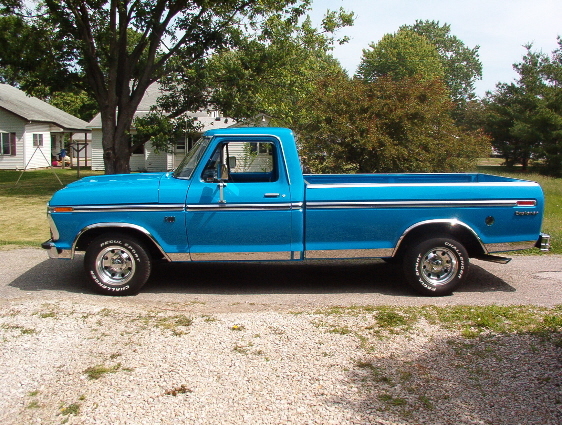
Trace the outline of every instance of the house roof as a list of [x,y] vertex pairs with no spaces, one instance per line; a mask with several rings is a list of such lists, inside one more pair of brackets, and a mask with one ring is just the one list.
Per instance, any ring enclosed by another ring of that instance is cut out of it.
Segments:
[[37,122],[50,123],[62,128],[63,130],[81,132],[89,131],[88,127],[88,123],[49,104],[37,98],[26,95],[23,91],[6,84],[0,84],[0,108],[4,109],[30,122]]
[[[199,124],[201,128],[197,131],[204,132],[211,129],[217,129],[229,127],[237,121],[230,118],[223,117],[217,118],[205,111],[197,111],[195,112],[186,112],[184,115],[195,119],[195,125]],[[89,122],[88,127],[90,129],[98,129],[102,128],[101,116],[99,113]],[[148,111],[137,111],[134,116],[136,118],[147,116]]]
[[[186,112],[185,115],[192,118],[195,118],[195,121],[201,125],[200,131],[203,132],[212,129],[217,129],[228,127],[237,121],[226,117],[216,117],[211,113],[205,110],[200,110],[198,111],[194,111]],[[163,93],[158,83],[154,83],[147,89],[143,98],[140,103],[134,116],[136,118],[145,116],[150,112],[151,108],[157,104],[157,100]],[[98,129],[102,127],[101,116],[99,112],[88,124],[88,128],[93,129]]]

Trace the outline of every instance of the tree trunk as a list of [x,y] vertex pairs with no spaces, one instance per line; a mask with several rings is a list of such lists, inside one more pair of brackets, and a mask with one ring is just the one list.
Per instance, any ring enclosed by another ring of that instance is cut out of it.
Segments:
[[102,139],[103,155],[105,174],[125,174],[130,172],[129,163],[130,154],[128,154],[128,146],[126,154],[124,155],[123,145],[127,145],[126,134],[119,134],[115,119],[111,119],[111,117],[103,116],[108,114],[102,112]]
[[130,173],[130,161],[131,153],[128,135],[133,120],[137,105],[137,102],[130,102],[127,106],[120,109],[113,107],[108,107],[101,111],[102,125],[102,143],[105,174],[126,174]]
[[528,168],[529,159],[526,155],[525,157],[523,157],[521,162],[522,166],[522,170],[523,172],[527,172]]

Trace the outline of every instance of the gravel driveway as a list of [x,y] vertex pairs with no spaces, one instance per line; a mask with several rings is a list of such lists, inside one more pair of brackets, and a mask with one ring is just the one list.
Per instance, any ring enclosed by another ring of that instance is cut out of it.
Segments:
[[[382,306],[531,305],[539,314],[560,318],[562,306],[562,256],[515,257],[508,266],[473,261],[469,282],[452,296],[437,298],[418,297],[398,283],[396,267],[380,262],[323,262],[304,265],[178,264],[159,266],[148,285],[135,297],[115,298],[93,295],[85,286],[81,259],[69,262],[48,260],[42,250],[24,249],[0,252],[0,423],[7,424],[340,424],[562,424],[562,336],[533,333],[484,333],[475,339],[421,316],[410,325],[398,321],[395,327],[381,329],[375,313]],[[405,319],[395,308],[389,312],[389,318]]]

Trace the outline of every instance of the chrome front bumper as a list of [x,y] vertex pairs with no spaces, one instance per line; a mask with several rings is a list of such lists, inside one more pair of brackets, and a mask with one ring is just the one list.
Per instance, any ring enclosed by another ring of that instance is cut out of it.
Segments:
[[49,258],[54,259],[72,259],[72,254],[71,250],[64,250],[56,247],[52,239],[51,239],[41,244],[42,248],[48,251]]
[[541,233],[535,245],[535,247],[539,248],[542,251],[549,251],[551,246],[550,243],[550,235],[542,233]]

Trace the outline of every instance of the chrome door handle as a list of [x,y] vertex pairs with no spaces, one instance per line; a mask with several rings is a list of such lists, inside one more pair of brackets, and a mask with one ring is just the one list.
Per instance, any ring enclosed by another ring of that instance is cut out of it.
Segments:
[[226,200],[224,198],[224,189],[227,185],[227,183],[223,181],[221,181],[218,183],[219,193],[219,204],[225,204],[226,202]]
[[280,194],[278,193],[265,193],[264,196],[266,198],[275,198],[280,196]]

